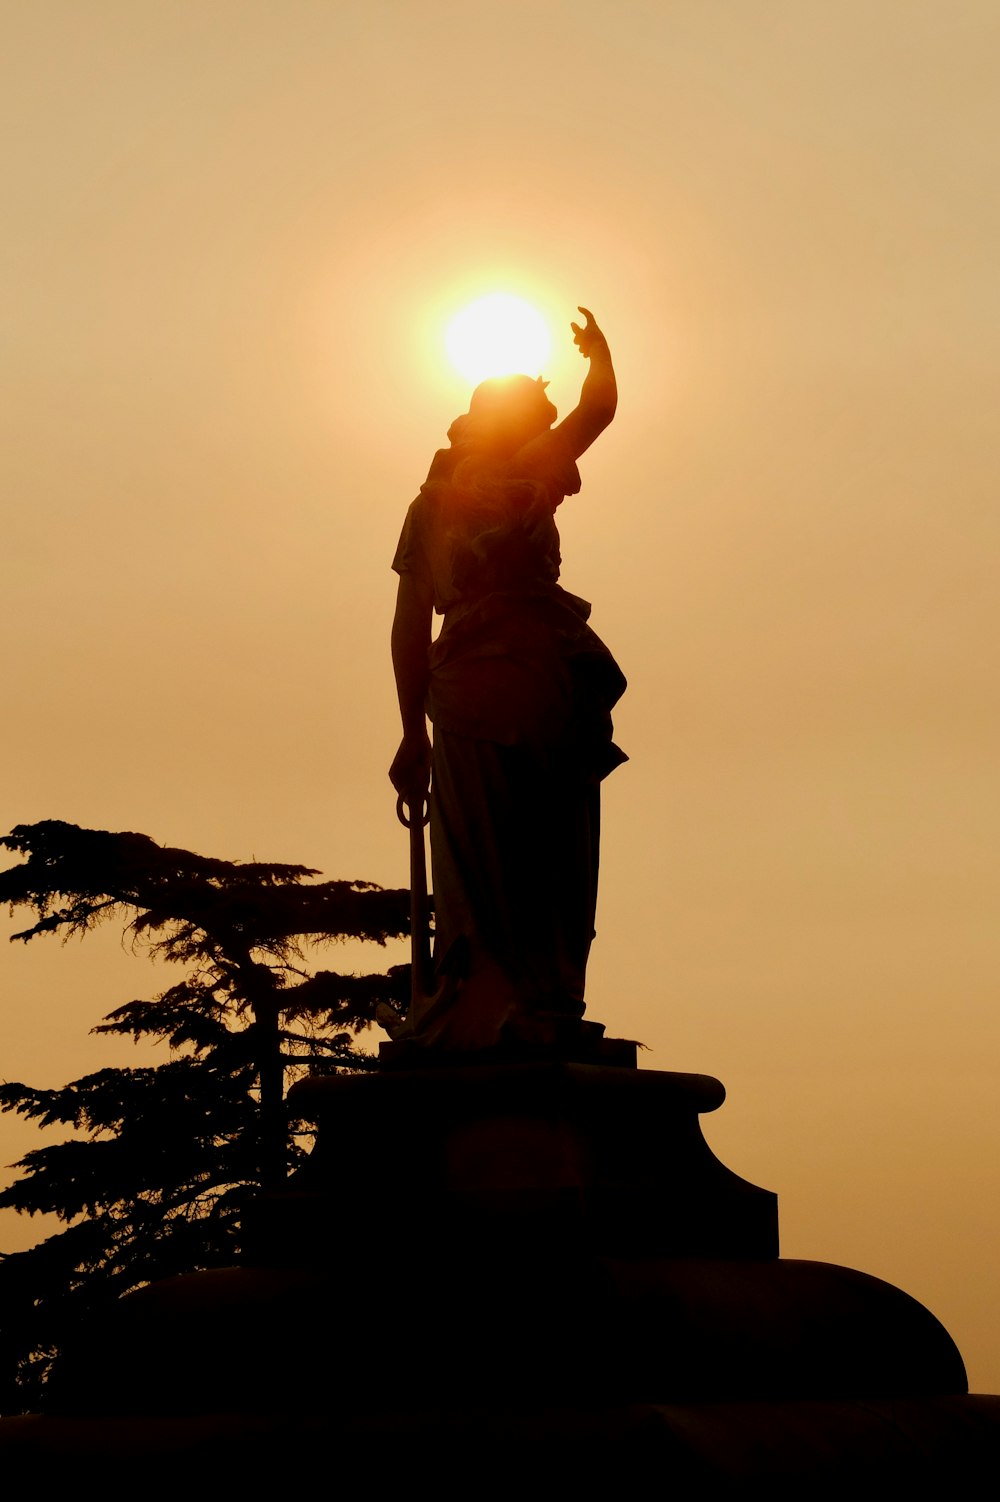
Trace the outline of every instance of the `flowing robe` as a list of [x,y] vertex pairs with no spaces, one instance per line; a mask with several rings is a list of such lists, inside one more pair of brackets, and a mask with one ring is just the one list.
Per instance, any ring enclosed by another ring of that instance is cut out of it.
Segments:
[[626,757],[611,741],[611,708],[625,688],[625,680],[608,650],[587,624],[591,606],[561,588],[556,506],[581,488],[577,466],[535,443],[502,464],[461,448],[439,451],[420,494],[409,509],[392,567],[416,577],[445,619],[430,649],[427,712],[432,722],[431,855],[435,913],[434,971],[449,991],[449,1005],[433,1024],[433,1041],[455,1049],[485,1048],[508,1036],[531,1037],[533,1018],[582,1015],[586,964],[594,929],[599,851],[599,782]]

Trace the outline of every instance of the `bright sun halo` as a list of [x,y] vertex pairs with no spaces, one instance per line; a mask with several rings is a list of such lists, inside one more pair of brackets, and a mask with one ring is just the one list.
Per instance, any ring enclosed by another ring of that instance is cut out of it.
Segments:
[[503,293],[494,293],[480,298],[466,307],[453,317],[447,328],[445,339],[447,351],[453,364],[473,386],[490,377],[518,373],[534,376],[540,375],[551,351],[551,340],[547,324],[537,309],[516,296]]

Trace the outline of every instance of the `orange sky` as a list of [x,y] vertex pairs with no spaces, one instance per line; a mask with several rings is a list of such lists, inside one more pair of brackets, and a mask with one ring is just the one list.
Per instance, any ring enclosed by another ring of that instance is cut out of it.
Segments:
[[[442,355],[443,323],[469,297],[500,288],[537,300],[564,328],[549,392],[565,412],[582,373],[567,327],[582,301],[607,329],[620,375],[620,416],[583,463],[584,492],[560,511],[566,587],[595,601],[594,622],[631,679],[616,735],[633,759],[607,783],[601,906],[590,984],[590,1014],[649,1045],[646,1066],[717,1073],[731,1093],[706,1135],[731,1168],[779,1192],[784,1254],[841,1261],[895,1281],[931,1306],[959,1340],[975,1387],[1000,1391],[1000,1134],[997,732],[998,103],[994,72],[1000,13],[990,0],[673,0],[503,6],[424,0],[38,1],[5,7],[0,91],[4,668],[3,827],[47,817],[150,835],[212,855],[308,862],[331,876],[406,883],[406,849],[385,775],[398,735],[386,640],[395,584],[388,568],[404,510],[467,392]],[[83,945],[0,948],[2,1074],[53,1085],[130,1051],[85,1036],[102,1011],[167,984],[109,934]],[[4,1117],[5,1162],[32,1140]]]

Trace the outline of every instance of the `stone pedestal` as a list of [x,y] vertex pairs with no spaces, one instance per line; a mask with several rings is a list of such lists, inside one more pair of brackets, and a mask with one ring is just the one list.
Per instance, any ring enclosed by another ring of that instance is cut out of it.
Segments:
[[850,1487],[921,1485],[959,1493],[1000,1450],[1000,1399],[967,1397],[962,1357],[934,1315],[896,1288],[850,1269],[778,1258],[776,1198],[725,1169],[705,1144],[698,1118],[725,1100],[717,1079],[628,1068],[629,1052],[590,1041],[584,1059],[536,1049],[498,1061],[431,1065],[396,1047],[378,1073],[309,1080],[291,1091],[290,1109],[318,1126],[316,1149],[283,1194],[259,1200],[247,1218],[245,1266],[153,1284],[115,1305],[63,1364],[48,1416],[0,1424],[0,1456],[9,1475],[42,1476],[38,1455],[60,1456],[68,1477],[81,1459],[131,1453],[178,1479],[192,1464],[215,1482],[280,1480],[285,1462],[329,1465],[331,1479],[360,1445],[382,1485],[420,1483],[449,1498],[504,1489],[610,1491],[629,1497],[654,1484],[678,1495],[736,1496],[759,1484],[772,1496],[841,1496]]
[[469,1255],[488,1256],[499,1242],[530,1260],[552,1254],[574,1261],[584,1256],[773,1258],[778,1252],[777,1197],[742,1180],[714,1157],[701,1132],[699,1115],[719,1108],[726,1094],[715,1078],[551,1060],[501,1065],[465,1065],[306,1080],[290,1091],[290,1108],[319,1127],[311,1159],[272,1208],[263,1203],[250,1229],[249,1254],[257,1262],[331,1263],[394,1257],[417,1242],[426,1261],[439,1257],[454,1272],[450,1247],[469,1244]]

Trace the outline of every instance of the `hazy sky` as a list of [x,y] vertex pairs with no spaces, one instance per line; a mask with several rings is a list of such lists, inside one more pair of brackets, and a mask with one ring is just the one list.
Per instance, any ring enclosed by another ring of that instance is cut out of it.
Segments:
[[[135,830],[215,856],[303,861],[333,876],[406,884],[406,847],[385,773],[399,734],[386,643],[395,585],[389,566],[404,511],[468,392],[442,354],[445,319],[477,293],[506,289],[536,300],[558,333],[550,393],[565,412],[584,372],[567,330],[579,302],[595,310],[615,353],[622,395],[617,421],[583,462],[584,491],[560,511],[566,587],[594,601],[594,623],[631,679],[615,723],[631,761],[606,784],[602,889],[588,1009],[614,1033],[646,1041],[646,1066],[718,1074],[730,1096],[705,1133],[728,1166],[779,1193],[784,1254],[844,1262],[889,1279],[925,1301],[957,1337],[976,1388],[1000,1390],[1000,1035],[997,490],[1000,8],[991,0],[688,0],[490,5],[424,0],[6,0],[0,68],[0,408],[4,554],[2,827],[53,816],[91,827]],[[85,1036],[106,1009],[169,983],[109,934],[80,945],[0,948],[0,1075],[53,1085],[133,1051]],[[35,1137],[3,1118],[0,1161],[12,1159]],[[8,1245],[24,1244],[36,1227],[11,1224]]]

